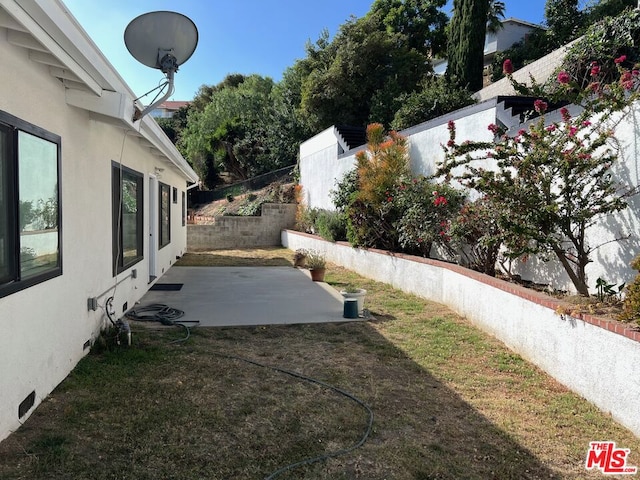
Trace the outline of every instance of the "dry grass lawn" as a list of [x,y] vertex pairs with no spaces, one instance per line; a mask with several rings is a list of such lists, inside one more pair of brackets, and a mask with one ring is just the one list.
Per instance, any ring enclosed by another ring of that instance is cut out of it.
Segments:
[[[234,479],[261,479],[293,462],[349,447],[360,440],[367,426],[367,413],[360,405],[334,391],[239,359],[243,358],[291,370],[342,388],[367,403],[375,415],[372,433],[363,446],[349,454],[281,473],[277,479],[397,479],[567,479],[602,478],[602,474],[585,471],[584,460],[590,440],[615,440],[620,447],[631,448],[630,464],[640,464],[640,440],[587,402],[571,392],[448,309],[362,277],[330,264],[326,280],[337,288],[351,283],[368,289],[367,305],[376,319],[369,322],[246,328],[194,329],[188,342],[170,343],[184,332],[170,328],[136,328],[133,347],[89,355],[16,433],[0,444],[0,479]],[[185,255],[181,265],[291,264],[292,252],[282,248],[251,251],[226,251]]]

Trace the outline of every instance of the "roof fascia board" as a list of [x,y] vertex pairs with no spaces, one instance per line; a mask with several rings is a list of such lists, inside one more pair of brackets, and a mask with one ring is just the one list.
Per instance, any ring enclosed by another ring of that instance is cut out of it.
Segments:
[[22,6],[20,3],[26,4],[30,7],[38,6],[36,0],[22,0],[19,4],[19,0],[0,0],[0,5],[4,9],[19,23],[24,26],[33,37],[53,55],[63,63],[97,95],[101,94],[103,89],[94,78],[89,75],[44,29]]
[[[44,27],[55,42],[77,62],[79,66],[100,84],[103,89],[107,90],[116,91],[129,88],[126,83],[64,4],[61,0],[14,0],[38,22]],[[130,92],[133,98],[135,98],[134,92]]]

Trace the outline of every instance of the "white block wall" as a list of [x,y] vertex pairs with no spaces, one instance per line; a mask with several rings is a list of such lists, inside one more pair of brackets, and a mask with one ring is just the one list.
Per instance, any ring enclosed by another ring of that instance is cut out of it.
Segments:
[[559,303],[555,300],[490,277],[466,270],[458,266],[411,256],[393,255],[383,251],[355,249],[343,243],[331,243],[314,236],[286,230],[282,235],[282,244],[293,251],[299,248],[314,249],[326,253],[327,260],[354,271],[365,277],[389,284],[403,291],[446,305],[504,343],[510,348],[610,415],[640,437],[640,379],[632,373],[640,362],[640,333],[623,328],[620,324],[611,323],[587,316],[581,319],[559,316],[554,312]]

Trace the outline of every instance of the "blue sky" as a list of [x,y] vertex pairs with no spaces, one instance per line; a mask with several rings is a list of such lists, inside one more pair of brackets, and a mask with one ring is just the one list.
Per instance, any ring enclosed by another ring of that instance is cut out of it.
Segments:
[[[194,54],[179,70],[175,78],[176,90],[171,100],[191,100],[202,84],[216,85],[229,73],[258,74],[280,80],[284,70],[305,55],[304,48],[307,41],[315,42],[325,27],[332,37],[352,14],[359,18],[369,11],[374,0],[242,0],[222,1],[200,0],[111,0],[100,2],[100,8],[96,8],[99,2],[83,0],[63,0],[67,7],[137,95],[141,95],[156,87],[163,77],[162,73],[144,66],[131,57],[124,44],[123,35],[125,28],[132,19],[148,11],[165,10],[176,11],[191,18],[199,30],[199,44]],[[542,23],[545,0],[506,0],[506,18],[513,17],[535,23]],[[149,103],[152,98],[146,97],[142,103]],[[451,14],[450,2],[445,12]]]

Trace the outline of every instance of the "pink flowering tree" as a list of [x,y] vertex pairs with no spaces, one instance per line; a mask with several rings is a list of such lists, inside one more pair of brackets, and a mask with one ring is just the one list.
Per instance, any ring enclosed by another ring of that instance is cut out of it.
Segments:
[[425,177],[404,177],[395,187],[393,204],[395,209],[402,212],[395,225],[400,247],[404,252],[429,257],[433,246],[441,246],[445,251],[451,242],[450,230],[452,221],[458,213],[464,202],[465,195],[463,191],[457,190],[446,184],[436,184]]
[[[626,208],[626,198],[636,191],[614,181],[611,168],[618,158],[614,132],[614,121],[637,97],[639,78],[638,71],[624,67],[624,58],[617,58],[619,78],[606,84],[601,81],[596,63],[590,65],[590,81],[585,88],[580,88],[577,80],[565,72],[558,73],[553,101],[563,99],[576,103],[552,113],[543,97],[534,102],[535,118],[517,132],[508,132],[497,124],[487,126],[495,137],[493,142],[457,142],[455,124],[449,123],[450,139],[445,148],[445,158],[437,174],[449,179],[454,178],[464,185],[500,202],[501,207],[493,219],[499,227],[496,233],[511,258],[525,258],[529,254],[537,254],[543,259],[558,258],[580,295],[589,295],[585,269],[590,262],[593,253],[600,245],[592,245],[587,240],[586,231],[604,216]],[[532,94],[528,87],[513,81],[509,64],[505,62],[505,72],[519,92]]]

